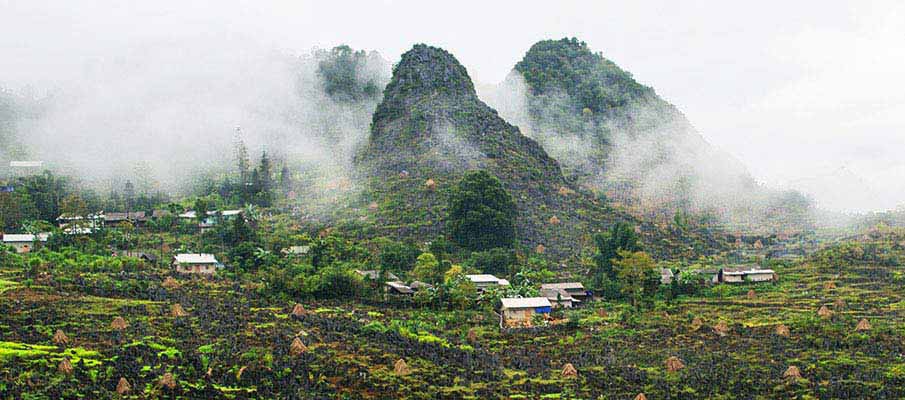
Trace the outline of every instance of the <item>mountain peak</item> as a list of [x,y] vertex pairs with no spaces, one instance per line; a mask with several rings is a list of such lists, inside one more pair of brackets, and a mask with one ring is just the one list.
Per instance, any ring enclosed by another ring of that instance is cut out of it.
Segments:
[[391,104],[396,100],[401,100],[415,96],[428,95],[439,93],[455,96],[476,96],[473,84],[464,66],[451,54],[443,49],[422,44],[417,44],[410,50],[403,54],[398,64],[394,67],[392,80],[385,89],[384,96]]

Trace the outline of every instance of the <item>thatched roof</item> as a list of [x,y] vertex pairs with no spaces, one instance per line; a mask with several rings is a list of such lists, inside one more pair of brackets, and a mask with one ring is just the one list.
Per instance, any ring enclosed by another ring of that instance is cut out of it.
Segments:
[[69,339],[62,330],[58,329],[53,336],[53,340],[54,344],[61,346],[63,346],[68,345],[69,341]]
[[790,332],[789,328],[785,325],[781,324],[777,326],[775,331],[776,335],[786,337],[790,337]]
[[180,287],[180,285],[178,281],[172,277],[168,277],[162,282],[162,286],[167,289],[175,289]]
[[160,386],[171,390],[176,388],[177,382],[171,372],[167,372],[160,378],[159,382]]
[[665,362],[665,367],[666,365],[667,372],[675,372],[685,368],[684,364],[677,356],[673,356],[668,358]]
[[68,375],[72,374],[74,369],[72,364],[68,357],[64,357],[58,365],[58,371],[64,374]]
[[397,375],[406,375],[410,373],[410,371],[408,366],[404,359],[398,359],[394,365],[394,373]]
[[796,366],[789,366],[785,372],[784,371],[783,377],[789,379],[800,379],[802,378],[800,369]]
[[817,315],[821,317],[822,318],[828,318],[832,316],[833,312],[825,305],[824,305],[819,308]]
[[127,322],[122,318],[122,317],[119,316],[115,317],[111,323],[111,328],[117,330],[125,330],[128,326]]
[[296,303],[293,308],[291,314],[294,316],[299,317],[305,314],[306,312],[305,308],[300,304]]
[[871,325],[867,319],[861,319],[858,323],[856,327],[856,331],[868,331],[872,329]]
[[291,343],[290,348],[290,355],[294,356],[298,356],[308,351],[308,349],[301,340],[296,336]]
[[116,392],[121,395],[128,394],[131,390],[131,386],[127,380],[123,377],[121,377],[118,383],[116,388]]
[[184,317],[189,315],[183,308],[180,303],[176,303],[171,306],[171,316],[179,318],[180,317]]
[[729,333],[729,328],[728,324],[724,321],[719,321],[713,328],[714,332],[718,334],[720,336],[725,336]]
[[573,378],[577,377],[578,374],[576,368],[570,363],[566,363],[568,364],[565,364],[562,370],[562,376],[568,378]]

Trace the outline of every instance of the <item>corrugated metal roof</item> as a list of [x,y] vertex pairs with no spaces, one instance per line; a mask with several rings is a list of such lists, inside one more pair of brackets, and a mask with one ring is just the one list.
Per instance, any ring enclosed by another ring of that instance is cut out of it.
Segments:
[[561,283],[546,283],[541,285],[541,289],[553,289],[574,290],[584,290],[583,284],[579,282],[563,282]]
[[207,254],[203,253],[199,254],[195,253],[188,254],[177,254],[175,257],[175,262],[182,264],[219,264],[219,263],[213,254]]
[[500,283],[501,279],[489,274],[475,274],[473,275],[466,275],[466,277],[474,283]]
[[547,297],[533,297],[531,298],[505,298],[501,299],[503,309],[515,309],[530,308],[551,307],[552,305]]
[[[36,235],[30,234],[3,234],[3,242],[12,243],[32,242],[35,241]],[[36,236],[38,241],[47,241],[49,234],[45,233],[40,233]]]

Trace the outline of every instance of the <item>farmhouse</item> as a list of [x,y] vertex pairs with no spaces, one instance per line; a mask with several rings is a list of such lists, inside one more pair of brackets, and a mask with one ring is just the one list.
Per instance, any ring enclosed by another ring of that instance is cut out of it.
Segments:
[[520,326],[529,325],[535,314],[550,314],[552,306],[549,300],[545,297],[535,297],[533,298],[505,298],[501,299],[502,304],[501,309],[501,313],[503,321],[506,326]]
[[466,275],[466,278],[470,280],[475,286],[479,290],[483,290],[490,287],[497,286],[507,286],[510,284],[507,280],[495,277],[494,275],[486,274],[476,274],[474,275]]
[[389,281],[384,283],[384,288],[385,292],[391,294],[407,295],[411,295],[415,292],[412,288],[399,281]]
[[540,292],[541,295],[547,298],[553,307],[572,308],[574,304],[580,302],[579,300],[573,298],[568,292],[563,289],[541,289]]
[[547,283],[541,285],[541,290],[562,290],[566,292],[576,301],[585,301],[590,295],[581,282],[564,282],[562,283]]
[[[242,214],[242,209],[235,209],[237,210],[208,211],[203,221],[199,222],[198,226],[201,228],[202,232],[214,226],[223,221],[230,221],[237,216]],[[178,215],[179,218],[184,219],[193,220],[197,219],[197,211],[191,210]]]
[[674,278],[675,278],[674,274],[672,270],[667,268],[663,268],[661,269],[660,270],[660,277],[661,284],[666,285],[671,284]]
[[310,246],[304,245],[306,246],[298,245],[296,246],[292,246],[281,249],[281,253],[288,255],[304,255],[308,254],[310,250]]
[[224,266],[211,254],[200,254],[195,253],[191,254],[177,254],[174,258],[173,265],[176,269],[176,272],[184,274],[192,274],[213,275],[218,268],[222,268]]
[[147,223],[148,219],[144,211],[139,211],[135,212],[116,212],[104,213],[102,216],[105,226],[113,226],[120,223],[129,222],[137,226],[141,226]]
[[410,286],[414,291],[418,291],[424,289],[430,289],[434,288],[434,286],[428,283],[416,280],[416,281],[411,282]]
[[749,266],[728,268],[722,268],[719,270],[714,278],[716,283],[734,283],[757,282],[762,282],[775,281],[777,278],[776,274],[773,270],[767,269],[761,269],[754,265]]
[[4,234],[2,238],[3,244],[5,245],[14,247],[17,253],[29,253],[34,247],[36,242],[46,242],[48,238],[49,234],[40,234],[36,235],[30,234]]

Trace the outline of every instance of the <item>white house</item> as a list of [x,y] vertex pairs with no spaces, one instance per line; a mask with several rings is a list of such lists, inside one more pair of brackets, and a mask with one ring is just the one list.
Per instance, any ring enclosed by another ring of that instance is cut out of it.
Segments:
[[224,266],[211,254],[204,254],[193,253],[189,254],[177,254],[174,258],[173,265],[178,273],[187,274],[194,274],[211,275],[215,273],[218,268],[222,268]]
[[30,234],[3,234],[2,240],[4,245],[15,247],[17,253],[28,253],[33,249],[36,242],[46,242],[49,235],[45,233],[36,235]]
[[473,275],[466,275],[466,278],[470,280],[475,286],[479,290],[483,290],[490,287],[495,286],[507,286],[510,284],[507,280],[495,277],[494,275],[486,274],[475,274]]
[[539,314],[547,314],[551,312],[552,306],[547,297],[534,297],[532,298],[505,298],[501,299],[501,314],[505,325],[510,326],[529,325],[534,315]]

